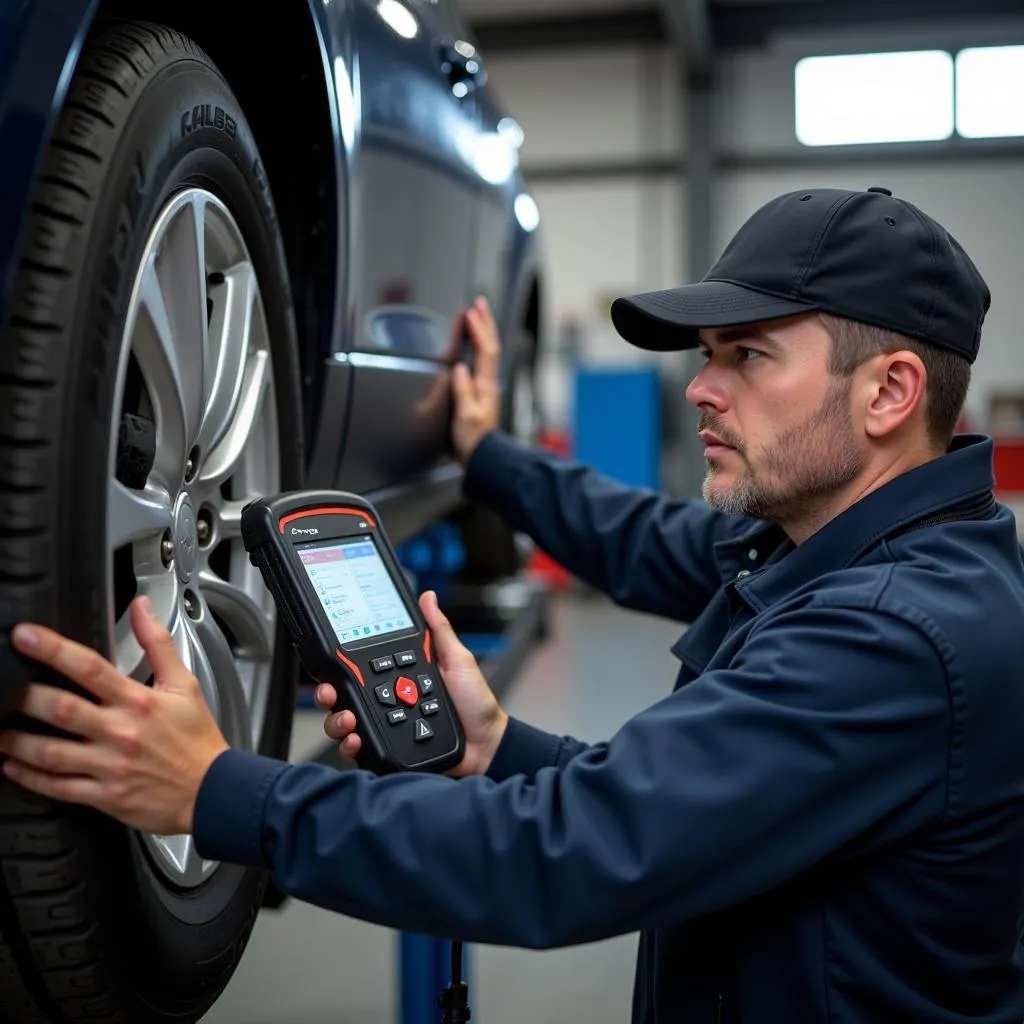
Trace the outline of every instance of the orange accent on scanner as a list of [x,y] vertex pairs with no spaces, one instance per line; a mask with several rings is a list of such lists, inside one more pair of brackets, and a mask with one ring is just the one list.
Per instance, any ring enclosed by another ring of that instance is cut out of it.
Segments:
[[423,644],[423,649],[425,658],[428,664],[431,663],[431,636],[428,628],[425,632],[425,636]]
[[313,516],[342,514],[358,516],[363,519],[372,527],[376,528],[376,523],[370,515],[363,511],[351,508],[335,507],[337,508],[322,508],[309,510],[292,514],[279,520],[279,530],[283,534],[287,525],[296,520]]
[[341,651],[336,649],[336,654],[340,661],[350,668],[355,675],[360,685],[365,687],[365,683],[361,672],[358,666],[344,656]]

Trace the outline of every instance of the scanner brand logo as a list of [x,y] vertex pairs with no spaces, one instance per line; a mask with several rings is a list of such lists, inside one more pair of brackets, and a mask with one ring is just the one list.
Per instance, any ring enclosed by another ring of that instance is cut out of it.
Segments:
[[291,534],[294,536],[302,535],[311,536],[315,536],[319,535],[319,530],[316,528],[303,528],[291,527]]

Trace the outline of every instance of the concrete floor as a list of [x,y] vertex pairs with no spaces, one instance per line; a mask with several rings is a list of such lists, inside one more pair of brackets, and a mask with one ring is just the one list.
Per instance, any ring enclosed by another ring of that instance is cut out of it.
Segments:
[[[328,913],[291,900],[282,910],[263,912],[237,974],[203,1024],[397,1024],[397,937],[390,931]],[[603,598],[572,596],[556,600],[552,612],[552,637],[532,653],[504,702],[509,712],[546,729],[592,741],[607,739],[626,718],[666,694],[679,666],[668,649],[682,631],[679,625],[616,609]],[[474,946],[468,951],[471,1010],[476,1024],[519,1024],[523,1021],[587,1020],[589,1024],[621,1024],[628,1020],[636,939],[628,936],[586,947],[540,952]],[[304,759],[323,745],[322,720],[319,713],[300,712],[296,719],[292,759]]]

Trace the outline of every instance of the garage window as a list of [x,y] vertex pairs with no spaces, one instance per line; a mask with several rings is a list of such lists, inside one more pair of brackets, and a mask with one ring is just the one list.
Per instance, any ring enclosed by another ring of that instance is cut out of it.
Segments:
[[964,49],[958,53],[956,60],[956,115],[958,133],[967,138],[982,138],[1024,136],[1024,45]]
[[819,146],[944,140],[952,135],[954,128],[954,64],[951,54],[939,50],[808,57],[797,62],[795,73],[796,101],[796,135],[805,146]]

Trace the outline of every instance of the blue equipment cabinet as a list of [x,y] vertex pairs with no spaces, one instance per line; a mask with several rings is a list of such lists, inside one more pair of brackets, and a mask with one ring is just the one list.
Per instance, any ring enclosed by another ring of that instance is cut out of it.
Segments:
[[655,367],[607,367],[579,366],[574,375],[574,455],[578,460],[592,466],[603,474],[630,486],[658,489],[660,485],[662,424],[660,375]]

